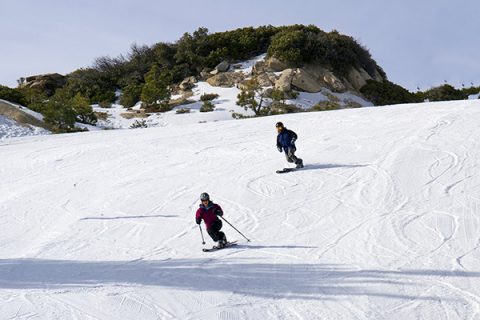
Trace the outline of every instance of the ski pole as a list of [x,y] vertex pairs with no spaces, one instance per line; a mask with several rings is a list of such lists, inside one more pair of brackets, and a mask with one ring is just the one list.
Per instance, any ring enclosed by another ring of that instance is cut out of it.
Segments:
[[249,242],[251,241],[237,229],[229,222],[224,218],[222,217],[224,216],[220,216],[220,218],[226,222],[234,229],[240,234]]
[[202,239],[202,243],[204,246],[205,243],[203,235],[203,232],[200,224],[198,225],[199,227]]

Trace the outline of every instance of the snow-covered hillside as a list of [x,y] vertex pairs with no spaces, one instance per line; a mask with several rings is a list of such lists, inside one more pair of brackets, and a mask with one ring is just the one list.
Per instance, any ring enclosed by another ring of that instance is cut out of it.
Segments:
[[49,133],[48,131],[42,128],[37,127],[28,125],[22,125],[13,120],[1,115],[0,116],[0,140],[3,140],[9,138],[27,136],[40,135]]
[[[353,109],[144,129],[95,132],[36,137],[0,142],[0,226],[0,319],[442,319],[480,319],[480,125],[480,102],[472,100],[456,102]],[[206,191],[223,207],[227,219],[253,241],[247,242],[227,224],[223,228],[230,240],[239,240],[239,246],[211,253],[203,253],[199,229],[193,220],[199,194]],[[306,164],[305,170],[279,175],[274,171],[285,166],[284,156],[276,150],[274,123],[281,120],[299,135],[298,154]]]
[[[235,113],[253,117],[254,113],[250,110],[244,110],[244,108],[236,104],[238,95],[241,91],[237,86],[227,87],[221,87],[213,86],[205,81],[198,81],[192,90],[192,95],[188,97],[190,103],[177,106],[172,111],[161,113],[143,114],[136,116],[126,108],[119,104],[113,104],[111,108],[102,108],[97,105],[93,105],[94,111],[105,114],[106,119],[100,119],[97,125],[99,128],[118,129],[125,129],[130,128],[135,121],[140,121],[144,120],[147,127],[152,127],[178,125],[190,124],[202,122],[211,122],[227,120],[233,120],[232,114]],[[359,106],[373,106],[371,102],[367,101],[361,97],[350,92],[339,93],[333,92],[325,87],[321,92],[315,93],[299,92],[298,98],[287,100],[286,103],[298,106],[299,108],[308,109],[322,101],[327,101],[332,98],[338,101],[339,105],[343,106],[348,103],[354,103]],[[243,73],[246,77],[251,77],[252,69],[257,62],[264,61],[266,54],[262,54],[250,60],[245,61],[236,65],[236,67],[230,67],[233,72]],[[214,99],[212,102],[215,107],[214,112],[199,112],[202,105],[200,98],[203,94],[217,94],[218,98]],[[138,103],[132,110],[140,110],[141,103]],[[172,100],[181,98],[181,95],[173,95]],[[187,110],[189,113],[178,113],[177,110]],[[269,99],[265,99],[267,104],[271,102]]]
[[[23,106],[18,105],[2,99],[0,99],[0,140],[17,137],[49,134],[50,131],[40,127],[30,124],[32,123],[28,118],[39,121],[33,121],[36,122],[43,122],[43,116],[39,113],[33,111]],[[4,114],[8,114],[16,116],[20,116],[20,118],[27,118],[26,121],[30,123],[20,123]]]

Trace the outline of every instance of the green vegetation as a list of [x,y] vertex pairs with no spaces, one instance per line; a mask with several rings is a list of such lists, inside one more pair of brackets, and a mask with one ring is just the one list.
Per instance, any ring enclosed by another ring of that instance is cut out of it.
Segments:
[[141,120],[135,120],[135,121],[130,127],[130,129],[143,128],[148,128],[148,126],[146,122],[147,121],[143,119]]
[[363,86],[360,90],[367,100],[371,101],[375,105],[386,105],[406,103],[412,103],[421,101],[416,95],[410,92],[402,87],[391,82],[387,80],[380,82],[368,80],[366,85]]
[[422,93],[420,93],[417,95],[423,99],[421,100],[438,101],[461,100],[467,99],[469,94],[467,90],[459,90],[448,84],[432,88]]
[[154,111],[160,111],[162,112],[171,110],[169,103],[171,94],[168,88],[169,80],[170,80],[168,72],[164,69],[163,70],[155,63],[150,70],[145,76],[145,84],[142,89],[141,94],[141,98],[147,109],[150,109]]
[[[147,112],[162,112],[170,110],[176,105],[170,102],[170,89],[187,77],[192,76],[199,76],[202,71],[209,70],[224,60],[233,63],[251,58],[266,51],[268,57],[274,57],[293,67],[300,67],[312,63],[319,64],[341,76],[346,76],[352,68],[363,68],[374,80],[379,75],[386,79],[385,73],[372,58],[368,50],[351,37],[341,34],[336,31],[326,32],[313,25],[291,25],[282,27],[266,26],[241,28],[224,32],[211,33],[205,28],[201,28],[191,33],[186,33],[174,43],[157,43],[151,46],[133,44],[127,54],[116,57],[98,57],[90,67],[79,69],[67,75],[66,83],[53,94],[23,87],[12,89],[0,85],[0,98],[24,105],[43,114],[47,120],[61,132],[72,130],[75,121],[93,124],[96,118],[89,105],[96,104],[107,107],[117,100],[116,94],[117,90],[122,91],[118,101],[128,108],[133,106],[141,100]],[[458,89],[446,85],[414,94],[403,88],[388,81],[379,82],[369,81],[361,90],[365,97],[376,105],[417,102],[427,99],[431,101],[465,99],[468,95],[478,93],[480,88],[474,87]],[[257,116],[283,112],[294,112],[299,111],[286,104],[283,92],[275,90],[269,96],[273,102],[270,106],[264,102],[264,93],[256,81],[247,81],[238,97],[237,104],[253,111]],[[213,109],[210,102],[218,97],[216,94],[204,94],[201,99],[204,103],[203,110]],[[320,110],[332,106],[318,106]]]
[[10,102],[20,104],[24,106],[26,102],[25,97],[19,89],[13,89],[6,86],[4,86],[0,85],[0,99],[6,100]]
[[238,95],[236,104],[243,107],[246,110],[250,109],[254,112],[256,116],[268,115],[269,107],[263,104],[264,100],[263,88],[259,85],[258,81],[255,77],[251,79],[246,81],[242,86],[241,91]]
[[210,101],[204,101],[202,105],[199,110],[201,112],[210,112],[214,111],[215,107]]
[[323,111],[336,110],[341,108],[339,104],[339,103],[332,101],[322,101],[318,103],[311,108],[310,111]]
[[186,108],[181,108],[176,110],[176,114],[181,114],[190,113],[191,110]]
[[206,94],[201,95],[200,98],[201,101],[211,101],[219,97],[219,95],[215,93],[209,93],[211,94],[204,93]]

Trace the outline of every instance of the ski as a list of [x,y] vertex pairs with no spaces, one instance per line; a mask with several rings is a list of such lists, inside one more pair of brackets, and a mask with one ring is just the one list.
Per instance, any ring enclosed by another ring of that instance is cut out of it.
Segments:
[[203,248],[202,251],[205,252],[211,252],[227,248],[237,245],[237,241],[233,241],[231,242],[227,242],[225,246],[221,247],[214,246],[211,248]]
[[282,173],[286,173],[298,170],[297,168],[284,168],[280,170],[275,171],[277,172],[276,173],[280,174]]

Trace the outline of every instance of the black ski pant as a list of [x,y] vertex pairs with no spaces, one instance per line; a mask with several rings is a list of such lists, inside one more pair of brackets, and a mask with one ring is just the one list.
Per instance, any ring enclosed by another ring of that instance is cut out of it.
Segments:
[[290,163],[294,163],[297,165],[303,162],[302,159],[296,157],[295,155],[296,149],[292,147],[289,148],[285,150],[286,160]]
[[209,234],[212,239],[212,240],[216,242],[220,240],[225,240],[226,242],[226,237],[224,233],[221,231],[220,231],[222,227],[222,221],[218,219],[219,220],[215,221],[210,229],[207,229],[208,234]]

